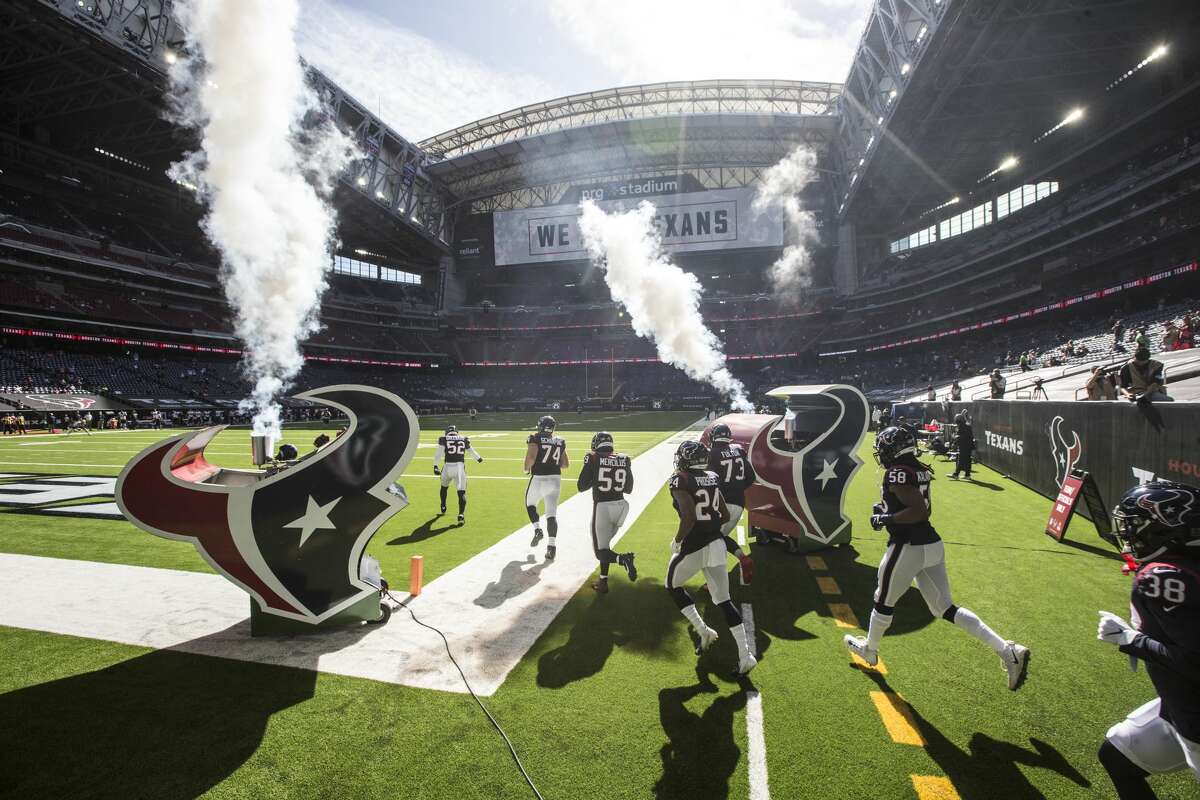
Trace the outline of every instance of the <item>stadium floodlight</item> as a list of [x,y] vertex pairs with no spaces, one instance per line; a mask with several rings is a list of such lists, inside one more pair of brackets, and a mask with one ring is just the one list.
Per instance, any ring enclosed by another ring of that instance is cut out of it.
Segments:
[[1166,56],[1169,52],[1168,45],[1164,43],[1159,45],[1135,66],[1110,83],[1106,90],[1111,90],[1151,63]]
[[356,181],[357,185],[361,187],[366,186],[367,182],[367,178],[365,176],[361,176]]
[[1082,118],[1085,114],[1083,107],[1075,107],[1057,124],[1034,139],[1034,143],[1038,142],[1053,134],[1062,128],[1075,122]]
[[911,68],[911,63],[906,62],[901,65],[900,71],[901,75],[907,75]]
[[167,64],[172,65],[176,63],[178,59],[177,54],[173,51],[168,49],[164,51],[164,60]]
[[1020,163],[1018,158],[1014,155],[1009,155],[993,170],[982,177],[977,183],[981,183],[995,176],[1001,172],[1013,169]]

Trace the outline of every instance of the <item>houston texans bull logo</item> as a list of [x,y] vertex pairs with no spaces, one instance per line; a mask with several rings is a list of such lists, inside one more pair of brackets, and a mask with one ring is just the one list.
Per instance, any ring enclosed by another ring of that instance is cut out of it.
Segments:
[[409,463],[417,447],[419,430],[415,415],[404,401],[389,392],[365,386],[337,385],[311,391],[296,396],[344,411],[350,420],[347,432],[290,468],[273,474],[219,469],[205,461],[204,449],[224,426],[217,426],[157,443],[144,450],[125,467],[118,479],[115,498],[122,513],[138,527],[162,537],[191,541],[212,567],[253,596],[262,612],[316,625],[378,590],[359,578],[359,563],[366,544],[379,527],[408,503],[388,490]]
[[[759,482],[746,492],[751,525],[828,545],[851,524],[843,512],[843,498],[847,484],[863,463],[856,453],[866,433],[869,409],[864,395],[852,386],[784,386],[767,394],[787,399],[788,417],[758,415],[729,415],[720,420],[730,425],[734,438],[747,452]],[[787,438],[788,418],[794,436]]]
[[1056,467],[1055,487],[1061,487],[1062,483],[1079,461],[1082,453],[1082,444],[1077,432],[1070,430],[1072,440],[1069,444],[1062,431],[1062,427],[1064,420],[1063,416],[1055,415],[1051,421],[1049,427],[1049,435],[1052,454]]

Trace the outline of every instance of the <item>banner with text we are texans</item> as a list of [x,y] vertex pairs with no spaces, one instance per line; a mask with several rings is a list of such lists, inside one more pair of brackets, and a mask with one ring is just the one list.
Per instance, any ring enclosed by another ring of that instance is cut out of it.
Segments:
[[[739,188],[687,193],[647,198],[656,208],[654,221],[667,252],[693,252],[783,246],[783,218],[777,209],[757,214],[751,209],[755,188]],[[559,205],[499,212],[494,213],[495,264],[499,266],[569,261],[588,258],[578,223],[581,212],[579,205]],[[596,204],[608,213],[636,208],[638,199],[603,200]]]

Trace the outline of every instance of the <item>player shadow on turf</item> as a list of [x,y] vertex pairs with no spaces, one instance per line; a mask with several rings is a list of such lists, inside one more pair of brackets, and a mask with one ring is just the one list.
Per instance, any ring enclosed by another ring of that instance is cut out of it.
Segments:
[[999,492],[1006,491],[1006,488],[997,484],[984,481],[974,477],[960,479],[960,483],[978,486],[993,491]]
[[513,560],[504,566],[498,579],[489,583],[473,603],[481,608],[494,609],[511,599],[534,587],[540,580],[541,572],[549,566],[549,562],[538,562],[535,556],[531,554],[523,560]]
[[[0,771],[4,797],[110,797],[184,800],[200,796],[232,775],[259,749],[272,715],[312,699],[317,679],[317,651],[334,652],[374,629],[366,625],[332,632],[328,642],[312,648],[311,669],[233,660],[170,650],[158,650],[94,670],[17,689],[0,695]],[[230,637],[244,622],[202,639]],[[263,638],[257,643],[288,641]]]
[[[753,605],[759,630],[774,636],[796,640],[813,638],[813,634],[796,628],[794,621],[815,610],[820,617],[834,617],[830,604],[848,605],[864,630],[869,619],[877,582],[878,566],[861,560],[859,552],[852,543],[815,552],[825,563],[827,570],[813,570],[806,565],[804,558],[772,547],[758,547],[753,550],[756,567],[755,586],[761,586],[764,593],[763,602]],[[901,597],[888,636],[899,635],[920,630],[934,621],[915,586]],[[840,593],[835,595],[822,594],[816,578],[828,576],[834,580]],[[771,588],[781,586],[790,587],[788,592],[778,592]],[[798,630],[800,635],[786,635]]]
[[[921,715],[918,709],[908,704],[912,720],[925,742],[924,749],[954,786],[962,800],[992,800],[997,797],[998,787],[1003,787],[1002,794],[1005,800],[1044,800],[1045,795],[1029,781],[1020,767],[1049,770],[1066,778],[1082,788],[1091,788],[1091,783],[1079,770],[1075,769],[1054,746],[1030,736],[1028,747],[1000,740],[978,732],[973,734],[965,750],[957,746]],[[886,692],[895,693],[884,676],[873,670],[859,669]]]
[[611,580],[613,585],[608,595],[596,595],[580,604],[580,608],[568,612],[574,619],[567,641],[539,656],[536,680],[538,687],[558,689],[601,672],[615,648],[646,654],[674,653],[673,644],[678,629],[687,623],[678,612],[661,583],[651,578],[643,578],[631,585],[615,575]]
[[[722,688],[712,681],[708,672],[702,668],[697,668],[697,684],[663,689],[659,692],[660,721],[668,740],[660,750],[663,772],[654,787],[655,797],[665,800],[686,797],[692,800],[721,799],[729,797],[729,781],[737,768],[741,755],[734,733],[735,715],[746,707],[747,691],[743,685],[728,694],[722,694]],[[715,697],[699,715],[688,709],[686,704],[705,693]]]
[[440,519],[442,515],[437,515],[424,522],[407,535],[395,538],[387,542],[388,546],[414,544],[427,540],[448,531],[463,527],[463,523],[456,522],[440,527],[433,527],[433,523]]

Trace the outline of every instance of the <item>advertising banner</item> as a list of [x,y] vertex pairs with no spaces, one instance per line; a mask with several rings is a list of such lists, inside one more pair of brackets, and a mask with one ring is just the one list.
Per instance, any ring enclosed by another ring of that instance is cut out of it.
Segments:
[[[656,206],[655,223],[667,252],[691,252],[783,246],[783,220],[777,209],[755,214],[751,209],[755,188],[740,188],[667,195],[651,200]],[[534,264],[579,260],[588,257],[578,223],[581,212],[578,204],[569,204],[494,213],[494,244],[496,265]],[[608,212],[634,209],[640,201],[635,199],[599,200],[598,206]]]
[[[1110,509],[1127,489],[1141,482],[1157,479],[1200,484],[1200,449],[1196,433],[1200,428],[1200,404],[1170,403],[1004,401],[980,400],[971,404],[979,461],[1050,498],[1058,498],[1065,478],[1076,468],[1086,470],[1094,480],[1103,509]],[[1091,507],[1099,502],[1089,502],[1075,510],[1094,519]]]

